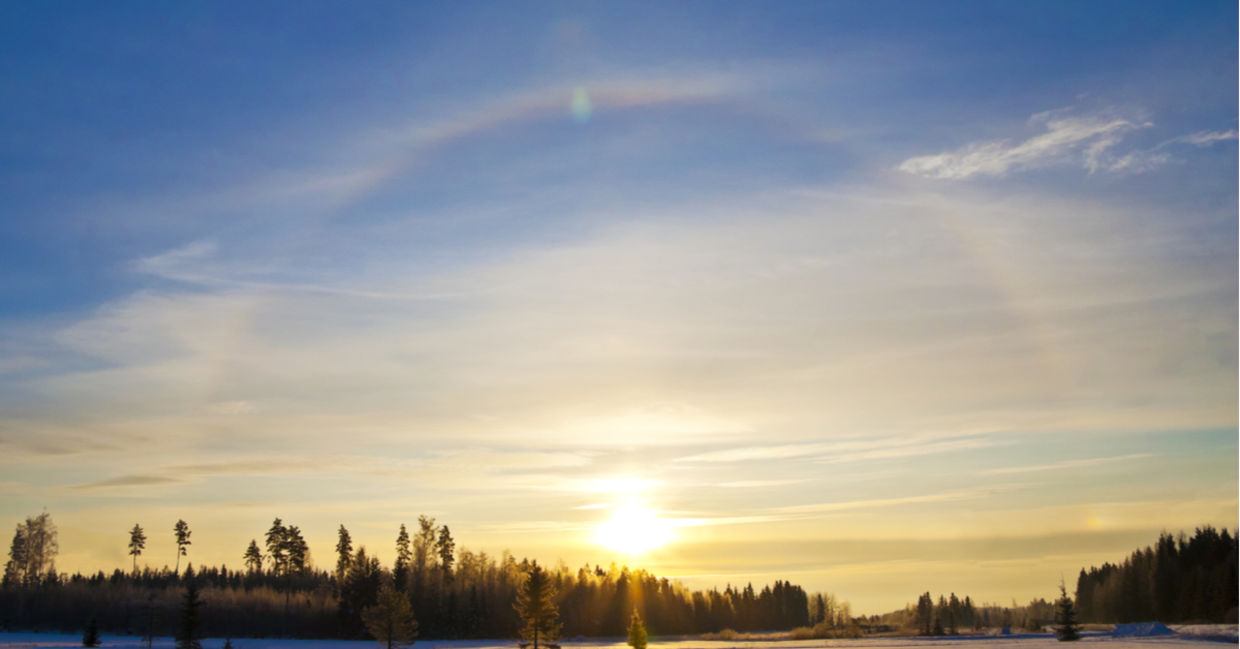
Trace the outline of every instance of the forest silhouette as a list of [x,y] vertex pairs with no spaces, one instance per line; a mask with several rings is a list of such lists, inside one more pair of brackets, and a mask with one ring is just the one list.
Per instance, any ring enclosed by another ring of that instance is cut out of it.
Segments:
[[[379,609],[396,610],[396,598],[409,603],[419,638],[532,638],[530,611],[537,608],[541,632],[556,636],[631,636],[634,618],[653,636],[698,634],[721,639],[737,639],[748,633],[784,631],[787,638],[854,636],[877,631],[942,636],[996,627],[1043,631],[1061,615],[1063,603],[1034,599],[1026,605],[977,604],[970,596],[921,594],[916,604],[882,615],[852,617],[848,604],[829,594],[808,595],[802,587],[780,579],[757,590],[752,584],[696,591],[642,569],[615,565],[547,568],[505,552],[498,557],[457,547],[448,527],[422,515],[412,533],[402,524],[396,538],[394,564],[386,567],[364,547],[354,548],[348,529],[340,525],[333,571],[314,566],[301,529],[276,518],[259,543],[257,537],[237,555],[245,568],[187,566],[185,570],[136,566],[146,538],[139,524],[130,533],[131,570],[67,575],[55,570],[59,535],[46,511],[17,525],[0,589],[0,629],[79,631],[89,623],[104,632],[154,637],[180,633],[182,599],[191,585],[204,603],[195,622],[202,637],[366,638]],[[1154,546],[1134,551],[1125,561],[1080,570],[1074,602],[1080,622],[1236,622],[1237,610],[1237,536],[1205,525],[1192,536],[1163,533]],[[191,536],[187,522],[176,521],[178,563]]]

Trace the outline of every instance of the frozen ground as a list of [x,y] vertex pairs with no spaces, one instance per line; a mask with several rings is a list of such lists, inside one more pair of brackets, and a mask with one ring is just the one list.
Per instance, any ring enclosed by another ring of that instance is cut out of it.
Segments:
[[[967,636],[941,639],[895,637],[852,640],[819,640],[770,642],[752,641],[710,641],[679,639],[663,642],[656,639],[650,643],[650,649],[816,649],[839,648],[876,649],[981,649],[986,646],[1001,649],[1060,649],[1064,647],[1051,636],[1023,636],[1017,637]],[[1085,649],[1207,649],[1221,645],[1201,638],[1184,635],[1143,638],[1114,639],[1107,635],[1090,634],[1076,646]],[[252,639],[238,638],[232,641],[234,649],[376,649],[376,642],[361,641]],[[0,633],[0,649],[67,649],[81,647],[80,634]],[[426,640],[416,642],[414,649],[518,649],[514,641],[442,641]],[[1182,633],[1230,637],[1234,640],[1237,627],[1222,625],[1173,628]],[[569,641],[561,642],[563,649],[629,649],[622,641]],[[104,635],[102,649],[144,649],[143,643],[137,637]],[[221,649],[224,641],[221,637],[202,640],[203,649]],[[172,638],[157,638],[154,649],[174,649]]]

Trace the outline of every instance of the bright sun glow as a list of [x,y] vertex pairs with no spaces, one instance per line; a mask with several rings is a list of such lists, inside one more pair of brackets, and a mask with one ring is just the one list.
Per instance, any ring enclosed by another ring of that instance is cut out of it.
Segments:
[[612,517],[598,525],[595,534],[596,541],[603,546],[632,555],[641,554],[670,542],[673,538],[672,525],[668,520],[659,517],[656,511],[636,503],[626,503],[615,508]]

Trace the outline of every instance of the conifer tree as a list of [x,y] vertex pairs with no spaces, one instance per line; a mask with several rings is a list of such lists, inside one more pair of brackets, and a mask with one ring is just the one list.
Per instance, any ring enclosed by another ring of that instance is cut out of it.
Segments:
[[192,543],[189,539],[191,533],[187,524],[183,519],[179,519],[174,527],[174,532],[177,548],[177,558],[175,571],[179,575],[179,561],[182,556],[187,556],[187,551],[186,547]]
[[559,615],[555,600],[555,590],[546,572],[534,560],[530,567],[525,581],[518,591],[515,607],[522,620],[521,637],[534,649],[539,649],[553,643],[558,638],[561,626],[558,619]]
[[265,536],[267,551],[272,563],[272,573],[277,576],[283,572],[286,564],[287,530],[283,525],[281,519],[276,517]]
[[189,576],[182,606],[180,626],[176,638],[176,649],[201,649],[201,645],[197,638],[199,617],[199,609],[202,605],[196,580]]
[[1079,640],[1081,628],[1077,623],[1072,599],[1068,597],[1065,586],[1061,580],[1060,588],[1061,596],[1056,603],[1056,624],[1055,631],[1059,641],[1072,641]]
[[133,528],[130,532],[131,538],[128,546],[130,555],[133,556],[133,573],[137,575],[136,566],[137,557],[141,554],[145,547],[146,541],[146,536],[139,524],[135,524]]
[[251,574],[256,574],[260,573],[262,569],[263,555],[255,539],[252,539],[243,556],[245,564]]
[[920,635],[930,635],[932,631],[933,616],[934,603],[928,591],[919,597],[917,607],[917,617]]
[[401,523],[396,543],[396,558],[393,570],[393,585],[395,590],[403,592],[407,586],[412,558],[411,541],[406,526]]
[[352,558],[353,548],[350,534],[342,523],[338,530],[338,542],[335,548],[338,556],[336,567],[336,573],[337,584],[341,584],[348,574]]
[[302,574],[309,565],[309,548],[298,526],[290,525],[285,529],[284,548],[286,555],[286,571],[290,574]]
[[3,586],[13,586],[22,584],[24,580],[26,564],[26,527],[19,523],[16,528],[9,553],[9,559],[6,565],[3,580]]
[[627,644],[634,649],[646,649],[647,645],[647,632],[644,624],[636,609],[632,613],[627,632],[628,635]]
[[339,589],[338,615],[347,634],[354,635],[361,632],[361,613],[367,608],[376,604],[378,600],[378,593],[381,589],[383,579],[383,571],[378,559],[367,555],[365,547],[361,545],[351,560],[349,571]]
[[455,543],[452,537],[448,526],[444,525],[440,529],[436,545],[436,551],[440,561],[439,564],[444,583],[447,583],[451,581],[454,558]]
[[92,617],[89,621],[84,630],[82,638],[82,646],[90,648],[98,647],[101,643],[97,619]]
[[385,585],[380,591],[375,604],[364,609],[361,616],[367,631],[386,649],[395,649],[411,643],[417,634],[417,625],[408,597],[402,592],[398,591],[390,585]]
[[144,615],[144,628],[142,638],[142,644],[148,649],[152,649],[155,632],[155,602],[156,596],[153,592],[148,594],[146,601],[142,608]]

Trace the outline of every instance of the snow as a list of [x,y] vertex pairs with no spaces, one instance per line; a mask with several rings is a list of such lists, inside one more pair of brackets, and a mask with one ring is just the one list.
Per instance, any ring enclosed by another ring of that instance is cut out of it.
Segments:
[[1111,636],[1118,638],[1158,636],[1172,635],[1174,632],[1160,622],[1143,622],[1141,623],[1136,623],[1116,624]]
[[[853,640],[759,641],[709,641],[677,639],[667,641],[651,640],[649,649],[951,649],[980,649],[991,647],[1002,649],[1061,649],[1065,647],[1052,636],[1042,635],[1019,636],[968,636],[937,638],[888,637]],[[1209,628],[1186,627],[1182,635],[1135,638],[1116,638],[1103,634],[1089,634],[1076,646],[1085,649],[1207,649],[1218,646],[1217,642],[1210,643],[1201,635],[1228,636],[1235,642],[1236,626],[1209,624]],[[256,639],[235,637],[232,641],[234,649],[376,649],[377,643],[368,641]],[[75,649],[81,647],[81,634],[0,633],[0,649]],[[517,642],[502,640],[452,641],[417,641],[413,649],[516,649]],[[562,649],[628,649],[627,645],[618,640],[576,641],[568,640],[561,643]],[[104,635],[101,649],[144,649],[145,645],[139,637]],[[203,649],[221,649],[224,642],[222,638],[202,639]],[[174,643],[171,638],[157,638],[153,649],[173,649]]]

